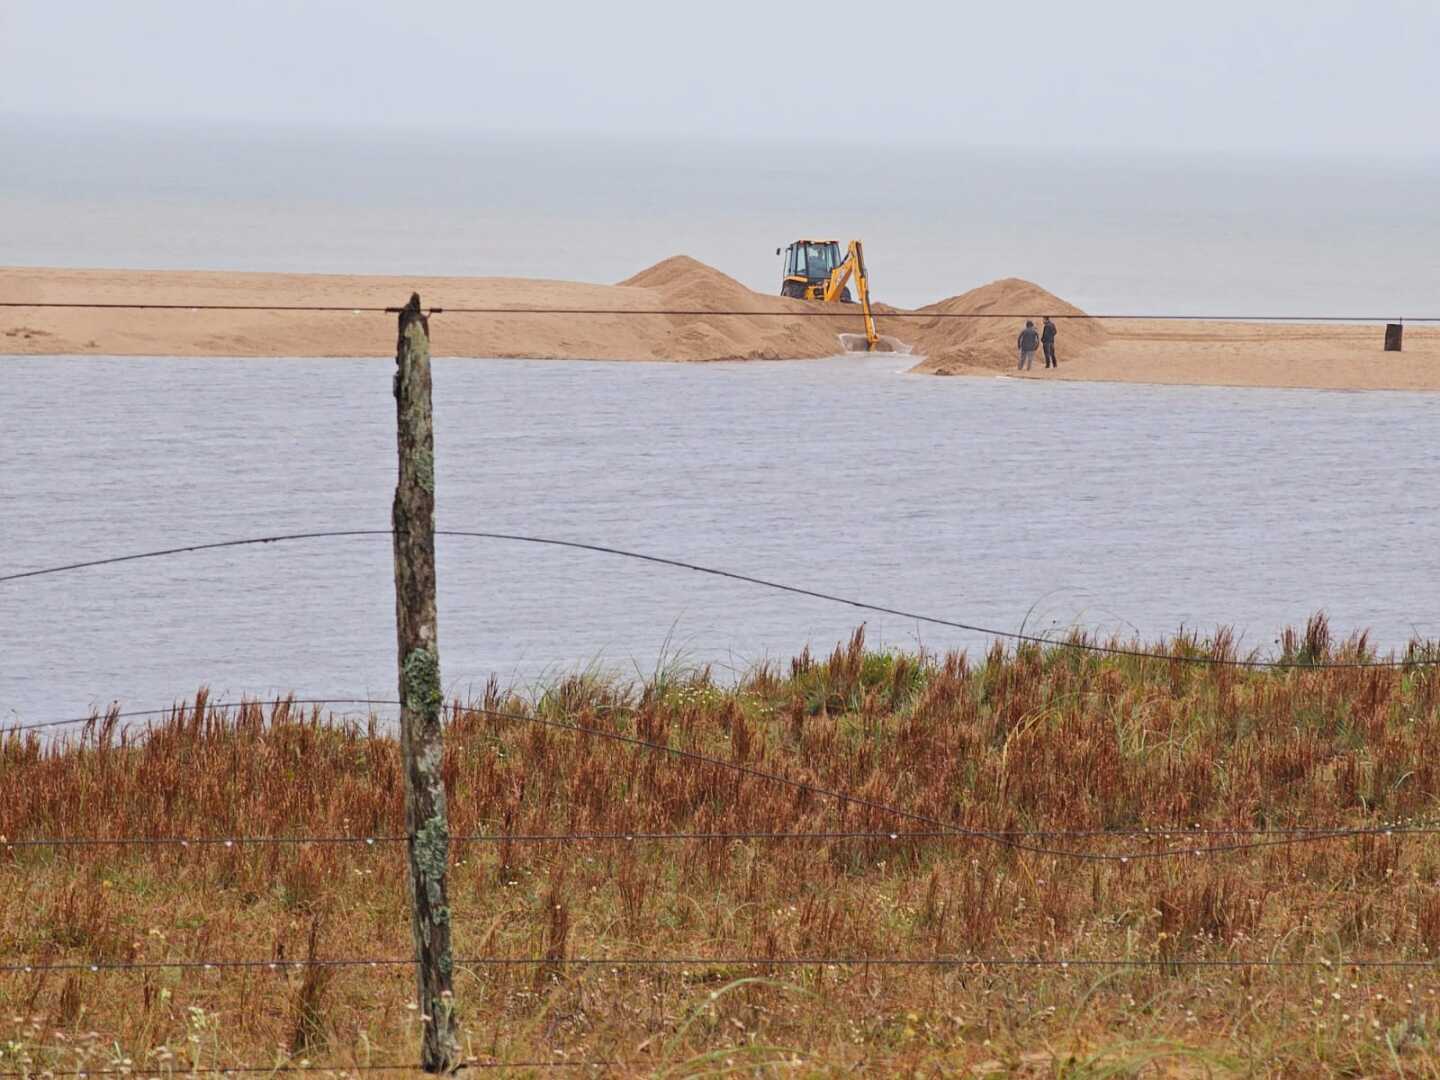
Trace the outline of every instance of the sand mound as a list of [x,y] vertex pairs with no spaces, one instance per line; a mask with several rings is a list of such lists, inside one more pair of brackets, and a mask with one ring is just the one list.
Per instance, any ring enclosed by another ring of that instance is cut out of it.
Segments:
[[622,287],[635,287],[665,290],[677,290],[698,283],[703,283],[719,290],[731,290],[746,293],[752,292],[735,279],[689,256],[677,255],[665,259],[616,284]]
[[1062,360],[1077,357],[1092,348],[1104,344],[1109,335],[1102,323],[1032,282],[1009,277],[919,309],[917,313],[944,315],[983,315],[988,317],[971,319],[963,318],[906,319],[904,324],[915,341],[915,351],[927,357],[916,370],[929,371],[958,368],[1012,368],[1015,363],[1015,341],[1027,318],[1039,325],[1043,316],[1049,315],[1057,320],[1057,350]]
[[657,291],[663,295],[672,309],[691,311],[743,311],[752,312],[786,310],[794,304],[779,297],[756,293],[737,280],[716,269],[687,256],[677,255],[666,259],[619,283],[620,287],[638,287]]
[[687,256],[677,255],[666,259],[618,283],[621,288],[646,289],[654,298],[654,309],[687,313],[664,316],[662,339],[654,345],[654,357],[697,360],[812,358],[834,355],[842,351],[837,334],[852,328],[848,319],[783,318],[784,313],[803,313],[812,307],[803,302],[755,292],[725,273]]

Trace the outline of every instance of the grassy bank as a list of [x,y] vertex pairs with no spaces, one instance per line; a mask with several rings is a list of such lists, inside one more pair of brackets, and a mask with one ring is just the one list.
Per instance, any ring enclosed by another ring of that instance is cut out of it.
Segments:
[[[667,672],[642,687],[586,675],[558,681],[537,697],[499,691],[451,710],[445,771],[456,843],[451,883],[464,1037],[476,1063],[606,1061],[611,1075],[906,1073],[983,1075],[1440,1074],[1440,1006],[1434,969],[1344,966],[1343,958],[1428,961],[1440,947],[1440,836],[1402,831],[1304,841],[1247,830],[1294,827],[1379,827],[1440,817],[1440,670],[1422,666],[1261,670],[1027,647],[975,657],[914,657],[868,652],[860,635],[829,657],[758,670],[729,687],[698,671]],[[202,698],[141,737],[103,719],[66,744],[11,735],[0,749],[0,957],[6,963],[405,958],[410,954],[398,747],[388,737],[295,708],[214,710]],[[306,1063],[340,1068],[414,1061],[413,976],[405,966],[0,972],[0,1070]],[[30,847],[16,841],[58,837],[353,837],[357,842]],[[1363,639],[1336,643],[1320,619],[1281,642],[1287,657],[1307,665],[1372,659]],[[1029,965],[786,964],[786,959],[857,958],[1039,960]],[[1237,658],[1226,640],[1165,642],[1156,648],[1220,661]],[[603,732],[720,760],[663,753]],[[1082,959],[1138,960],[1133,966],[1085,967]],[[943,834],[933,822],[1003,837]],[[830,833],[804,839],[714,834]],[[1196,967],[1195,960],[1268,963]],[[644,833],[707,834],[663,841]],[[619,961],[681,959],[668,967]]]

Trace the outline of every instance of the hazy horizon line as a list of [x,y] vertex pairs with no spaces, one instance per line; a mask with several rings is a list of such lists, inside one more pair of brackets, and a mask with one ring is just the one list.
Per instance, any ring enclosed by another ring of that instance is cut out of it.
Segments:
[[[98,113],[36,113],[0,109],[0,127],[74,136],[136,132],[150,136],[239,138],[258,141],[303,138],[329,138],[386,143],[440,138],[522,144],[547,140],[629,146],[688,145],[719,149],[727,146],[843,148],[853,152],[855,139],[826,133],[779,134],[774,132],[700,134],[692,130],[657,128],[600,132],[578,127],[494,128],[418,123],[412,126],[383,123],[258,122],[230,116],[157,118]],[[866,146],[872,149],[938,153],[1077,155],[1104,158],[1154,157],[1174,161],[1244,162],[1309,160],[1363,167],[1399,164],[1440,166],[1440,148],[1421,143],[1387,145],[1384,149],[1360,148],[1348,151],[1308,145],[1208,146],[1204,144],[1079,142],[1048,139],[1007,142],[971,142],[865,132]]]

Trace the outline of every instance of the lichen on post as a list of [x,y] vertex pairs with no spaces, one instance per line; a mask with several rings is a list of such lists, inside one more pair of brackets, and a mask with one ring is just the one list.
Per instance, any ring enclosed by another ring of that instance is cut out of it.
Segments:
[[434,536],[434,449],[428,324],[416,293],[400,312],[394,394],[396,398],[399,472],[392,517],[394,548],[401,732],[414,946],[416,951],[418,1004],[423,1018],[421,1068],[430,1073],[452,1072],[460,1066],[458,1026],[452,988],[451,923],[446,884],[449,852],[449,834],[441,766],[443,752],[442,705],[438,644]]

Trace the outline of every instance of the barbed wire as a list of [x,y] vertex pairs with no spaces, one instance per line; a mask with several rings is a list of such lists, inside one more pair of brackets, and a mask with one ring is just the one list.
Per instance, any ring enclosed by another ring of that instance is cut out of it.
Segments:
[[[126,1067],[103,1069],[88,1068],[69,1070],[57,1070],[47,1067],[26,1071],[0,1071],[0,1077],[34,1079],[52,1077],[126,1076],[131,1077],[186,1077],[202,1075],[243,1075],[305,1073],[401,1072],[418,1074],[423,1072],[420,1066],[338,1065],[278,1066],[234,1066],[196,1067],[182,1065],[166,1069]],[[463,1062],[456,1070],[606,1068],[617,1068],[627,1064],[620,1061],[562,1061],[522,1060],[521,1061]]]
[[[1440,834],[1440,825],[1385,825],[1371,826],[1319,826],[1256,828],[1182,828],[1134,827],[1076,830],[1058,828],[992,831],[989,835],[1006,838],[1103,839],[1148,838],[1158,842],[1172,842],[1180,837],[1235,836],[1261,836],[1286,838],[1275,843],[1176,848],[1162,854],[1189,855],[1337,839],[1369,837],[1398,837]],[[455,833],[448,838],[452,844],[659,842],[810,841],[856,840],[896,842],[969,838],[950,830],[913,830],[693,831],[663,832],[638,830],[622,831],[552,833]],[[408,834],[342,835],[283,835],[271,836],[238,834],[230,836],[102,836],[11,838],[0,836],[0,849],[157,846],[188,848],[322,845],[370,847],[408,842]]]
[[[10,733],[81,724],[94,724],[102,726],[113,721],[173,715],[182,712],[190,703],[177,703],[167,708],[121,711],[93,711],[88,716],[12,725],[0,725],[0,739]],[[340,704],[372,707],[377,706],[398,707],[403,703],[394,699],[357,698],[277,698],[226,702],[206,703],[207,710],[225,710],[252,707],[275,707],[295,705],[307,706]]]
[[[513,722],[529,723],[615,742],[722,769],[889,816],[922,824],[934,830],[939,836],[987,842],[1020,851],[1080,861],[1126,863],[1153,859],[1195,857],[1307,843],[1348,836],[1425,834],[1435,830],[1429,825],[1398,829],[1389,825],[1339,830],[1313,830],[1278,838],[1157,850],[1135,850],[1124,852],[1092,852],[1029,842],[1026,833],[1019,838],[1006,832],[963,826],[828,787],[818,785],[715,756],[606,729],[527,713],[469,706],[460,711]],[[1066,836],[1064,832],[1046,831],[1028,835],[1044,838]],[[343,838],[346,843],[364,842],[375,838]],[[217,843],[233,842],[234,838],[217,838]],[[897,840],[899,832],[883,834]]]
[[[422,309],[426,317],[439,314],[556,316],[746,317],[803,318],[860,318],[862,314],[857,305],[850,304],[839,308],[748,310],[743,309],[550,307],[438,306]],[[400,306],[350,305],[242,304],[0,300],[0,308],[177,311],[234,311],[363,314],[397,314],[404,310]],[[1332,323],[1376,323],[1383,322],[1440,323],[1440,316],[1263,314],[1123,313],[1050,313],[1051,320]],[[924,310],[871,310],[875,319],[927,319],[1009,320],[1032,319],[1043,307],[1023,312],[959,312]]]
[[[604,554],[694,572],[862,610],[1020,643],[1128,658],[1250,669],[1303,669],[1307,670],[1401,668],[1440,665],[1440,658],[1416,658],[1367,661],[1293,661],[1167,653],[1001,630],[966,622],[924,614],[682,560],[595,543],[529,535],[474,530],[436,529],[435,536],[531,544]],[[323,530],[209,542],[82,561],[0,575],[0,583],[143,560],[231,548],[326,539],[392,536],[390,529]]]
[[[1159,955],[1146,957],[904,956],[826,955],[808,956],[698,956],[624,957],[457,957],[452,961],[456,967],[488,968],[526,967],[633,968],[660,967],[773,967],[1020,968],[1122,968],[1159,967],[1209,969],[1265,968],[1276,969],[1367,969],[1440,970],[1440,959],[1380,958],[1325,958],[1178,957]],[[419,961],[412,957],[342,957],[338,958],[117,961],[55,961],[0,965],[0,974],[91,973],[164,970],[207,971],[371,968],[412,967]]]
[[1252,848],[1283,845],[1285,841],[1260,841],[1212,846],[1206,849],[1096,853],[1047,846],[1009,838],[1001,833],[952,824],[927,815],[888,805],[839,790],[795,779],[700,752],[655,742],[626,734],[549,718],[482,708],[471,711],[501,719],[534,723],[553,728],[605,739],[732,771],[799,791],[925,825],[953,836],[994,843],[1014,850],[1088,862],[1109,862],[1128,863],[1132,861],[1244,850]]
[[[372,314],[398,314],[404,309],[397,306],[354,305],[252,304],[124,302],[56,301],[10,301],[0,301],[0,308],[114,310],[201,311],[229,311],[284,312]],[[425,314],[439,313],[444,309],[432,307]]]
[[[447,307],[430,309],[438,314],[605,316],[620,315],[640,315],[678,317],[780,317],[861,319],[862,313],[858,306],[852,304],[840,309],[750,311],[746,310],[660,309]],[[1411,316],[1351,315],[1173,314],[1097,313],[1050,313],[1051,320],[1231,322],[1334,323],[1364,323],[1397,322],[1423,323],[1440,322],[1440,316],[1415,317]],[[895,311],[871,310],[874,319],[911,319],[1016,320],[1033,319],[1043,308],[1025,312],[956,312],[917,310]]]

